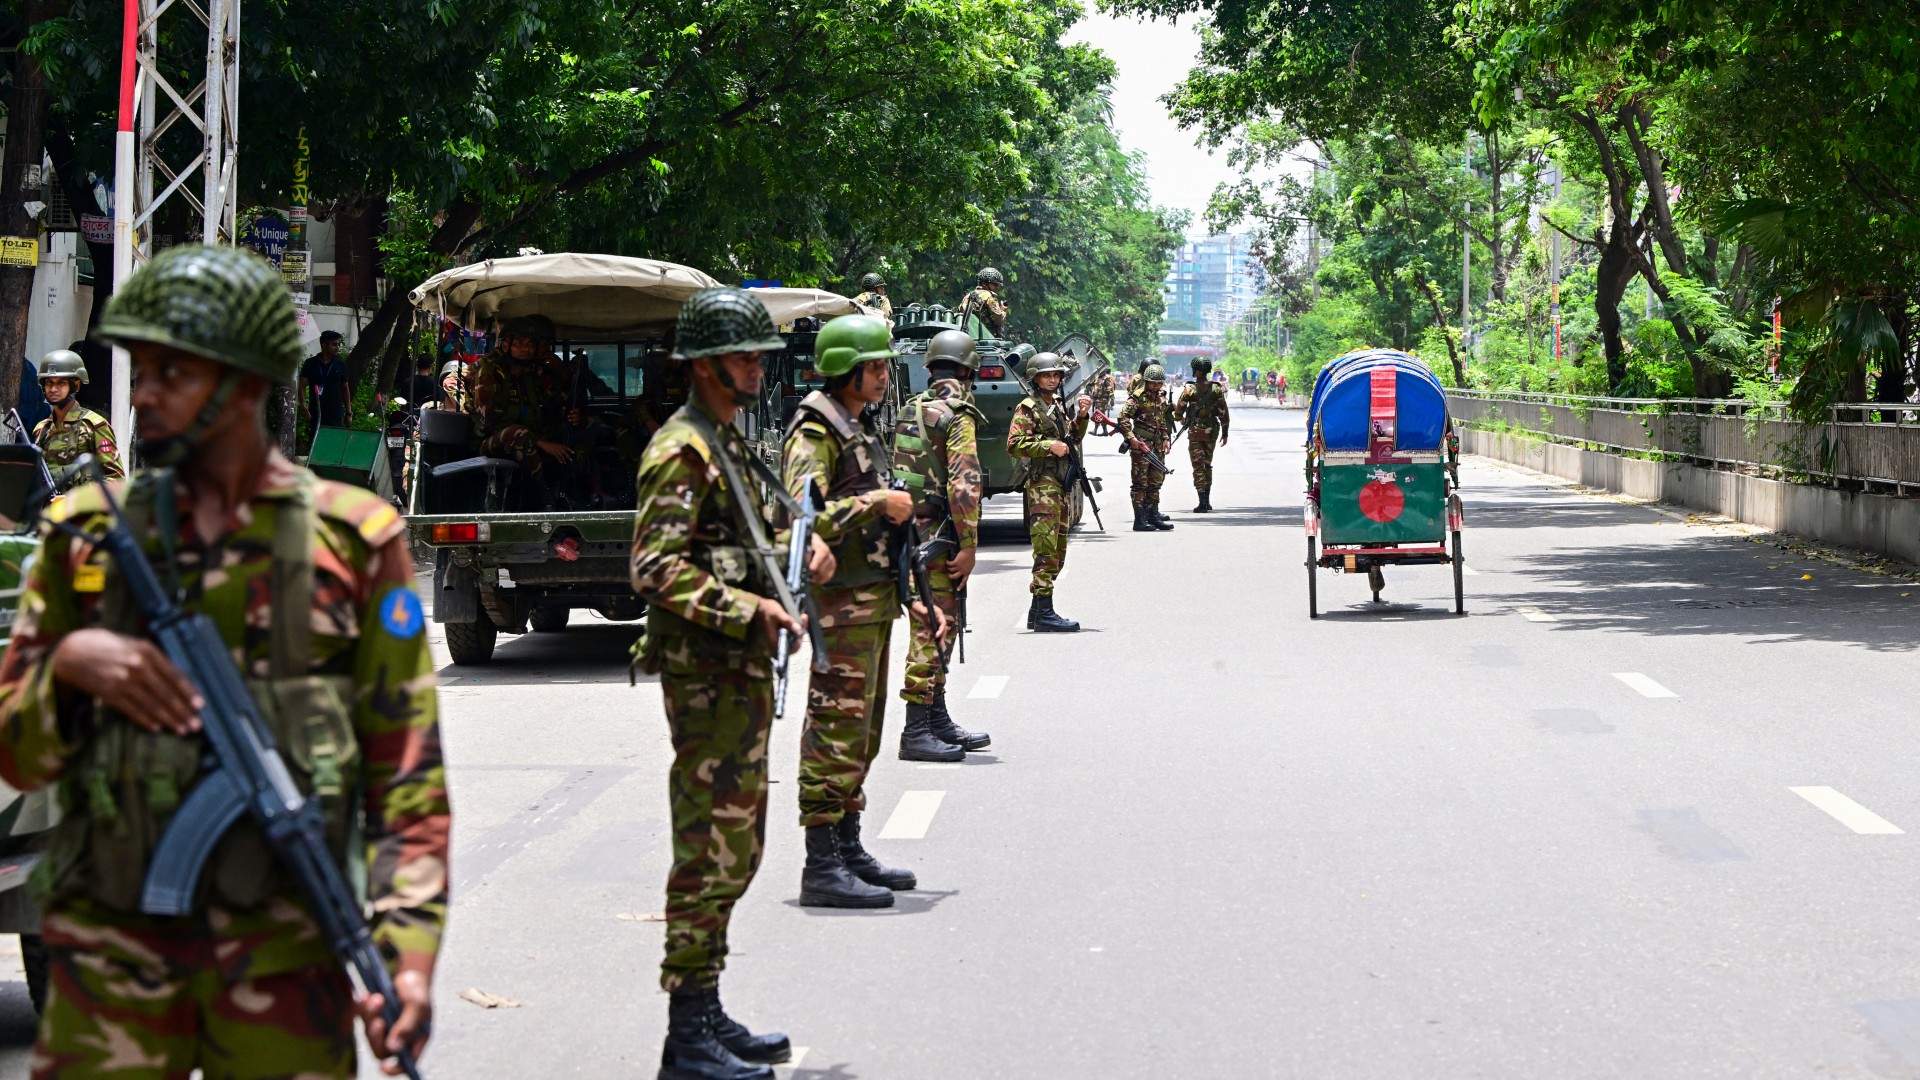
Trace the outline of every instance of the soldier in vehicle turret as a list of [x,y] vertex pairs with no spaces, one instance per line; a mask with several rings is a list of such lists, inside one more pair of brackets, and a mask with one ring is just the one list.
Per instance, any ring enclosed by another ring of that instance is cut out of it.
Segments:
[[853,298],[855,303],[878,312],[880,317],[890,325],[893,319],[893,309],[890,301],[885,292],[887,284],[881,275],[874,273],[868,273],[862,277],[860,284],[863,291]]
[[976,286],[963,297],[955,309],[960,313],[962,325],[968,315],[976,316],[993,337],[1003,337],[1009,310],[1008,303],[998,297],[1004,286],[1004,276],[994,267],[984,267],[976,274]]

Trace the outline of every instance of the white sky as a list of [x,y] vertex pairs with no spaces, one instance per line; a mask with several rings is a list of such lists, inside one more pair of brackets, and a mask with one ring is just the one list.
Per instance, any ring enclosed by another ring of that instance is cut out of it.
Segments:
[[1190,237],[1205,236],[1204,211],[1215,185],[1233,177],[1223,155],[1210,155],[1196,145],[1196,132],[1180,130],[1159,98],[1169,92],[1185,75],[1201,46],[1192,16],[1175,23],[1128,20],[1091,11],[1067,34],[1068,40],[1096,45],[1115,61],[1118,71],[1113,94],[1116,124],[1124,145],[1147,153],[1149,178],[1154,201],[1167,207],[1191,211]]

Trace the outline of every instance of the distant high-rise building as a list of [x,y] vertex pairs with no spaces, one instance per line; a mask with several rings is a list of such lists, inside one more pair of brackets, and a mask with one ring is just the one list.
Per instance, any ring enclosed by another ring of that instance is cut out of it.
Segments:
[[1164,286],[1167,320],[1189,323],[1204,330],[1223,330],[1237,320],[1261,293],[1263,273],[1258,259],[1251,253],[1250,238],[1243,234],[1218,234],[1185,245],[1174,255]]

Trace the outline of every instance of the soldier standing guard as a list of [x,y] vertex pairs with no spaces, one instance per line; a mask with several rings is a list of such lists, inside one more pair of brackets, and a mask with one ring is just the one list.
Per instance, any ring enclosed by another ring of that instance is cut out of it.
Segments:
[[894,440],[894,477],[909,487],[922,535],[936,542],[937,553],[927,566],[936,603],[954,631],[940,641],[927,618],[910,617],[911,640],[901,695],[907,706],[899,753],[901,760],[952,762],[991,744],[990,735],[961,728],[947,709],[945,664],[965,626],[958,618],[962,596],[975,565],[983,491],[983,472],[978,455],[977,430],[986,419],[971,398],[970,388],[977,365],[974,339],[962,330],[944,330],[930,339],[925,357],[930,387],[901,407]]
[[[762,352],[784,347],[762,302],[741,288],[715,287],[696,293],[681,308],[674,354],[690,362],[691,397],[656,433],[641,456],[631,581],[649,606],[645,635],[636,647],[636,667],[659,677],[676,757],[668,774],[674,862],[667,880],[661,985],[670,993],[669,1024],[659,1075],[663,1080],[765,1080],[792,1052],[786,1035],[754,1035],[725,1013],[718,991],[732,909],[750,884],[762,857],[768,792],[767,756],[772,714],[772,663],[778,632],[785,628],[796,642],[804,627],[777,597],[785,590],[775,535],[754,492],[749,472],[784,498],[785,492],[749,449],[733,422],[740,409],[758,398],[763,378]],[[814,582],[832,577],[833,555],[816,535],[808,567]]]
[[1165,373],[1158,364],[1146,366],[1139,380],[1140,392],[1131,395],[1114,421],[1131,449],[1131,492],[1135,515],[1133,531],[1170,531],[1174,526],[1159,510],[1160,493],[1165,474],[1148,462],[1145,452],[1150,449],[1163,460],[1169,449],[1173,424],[1172,407],[1164,397]]
[[816,533],[834,550],[836,575],[813,592],[831,670],[812,673],[799,776],[800,825],[806,830],[806,858],[799,899],[803,906],[868,908],[892,906],[892,891],[916,887],[913,873],[884,867],[861,846],[860,822],[865,803],[863,784],[879,748],[884,719],[889,645],[893,624],[900,612],[898,529],[913,512],[910,493],[888,489],[891,470],[870,409],[888,396],[894,352],[888,323],[871,316],[843,316],[830,321],[817,335],[814,365],[826,384],[800,402],[785,439],[783,477],[789,492],[800,500],[816,489],[825,498],[815,523]]
[[997,296],[1004,287],[1004,276],[994,267],[984,267],[976,274],[976,286],[965,295],[957,306],[963,327],[968,314],[977,317],[985,329],[994,337],[1002,338],[1009,309],[1008,304]]
[[1186,426],[1193,483],[1198,495],[1197,513],[1211,512],[1212,463],[1216,437],[1219,445],[1227,445],[1230,424],[1230,411],[1223,387],[1208,377],[1212,363],[1205,359],[1195,359],[1191,365],[1195,380],[1184,392],[1174,409],[1174,419]]
[[863,291],[853,298],[856,303],[879,312],[879,316],[891,326],[893,318],[893,310],[890,300],[884,292],[888,285],[880,274],[868,273],[862,277],[860,284]]
[[[128,280],[107,306],[98,335],[131,351],[139,431],[149,464],[123,491],[129,529],[188,612],[210,617],[236,656],[301,791],[318,796],[341,867],[365,865],[374,941],[392,970],[402,1013],[389,1031],[377,996],[358,1000],[296,881],[277,862],[250,817],[233,824],[208,861],[192,913],[180,917],[143,914],[142,888],[158,837],[201,782],[206,747],[195,689],[153,642],[106,549],[45,525],[0,673],[0,777],[25,790],[57,784],[64,815],[50,836],[44,936],[52,985],[32,1063],[34,1078],[181,1075],[354,1077],[356,1011],[378,1056],[423,1052],[431,1022],[430,984],[446,911],[450,813],[440,752],[433,670],[403,520],[373,493],[321,480],[282,457],[265,430],[265,404],[275,385],[291,385],[302,356],[293,307],[277,270],[238,248],[172,247]],[[96,536],[113,525],[99,487],[76,488],[50,513]],[[348,852],[352,836],[364,836],[366,850]]]
[[1036,353],[1024,370],[1035,391],[1016,407],[1006,444],[1010,456],[1029,460],[1023,493],[1033,555],[1027,628],[1039,632],[1076,632],[1080,624],[1057,615],[1052,603],[1057,576],[1063,568],[1071,517],[1071,504],[1067,487],[1071,447],[1084,439],[1092,403],[1086,395],[1078,398],[1071,422],[1057,397],[1068,366],[1055,352]]
[[77,462],[81,456],[91,454],[99,461],[107,478],[118,479],[124,475],[111,428],[107,419],[80,404],[77,398],[80,387],[88,382],[88,373],[83,359],[75,352],[63,349],[48,353],[39,365],[38,380],[53,414],[36,425],[32,433],[32,441],[42,449],[47,466],[55,473],[62,492],[70,488],[81,478],[57,476],[60,470]]

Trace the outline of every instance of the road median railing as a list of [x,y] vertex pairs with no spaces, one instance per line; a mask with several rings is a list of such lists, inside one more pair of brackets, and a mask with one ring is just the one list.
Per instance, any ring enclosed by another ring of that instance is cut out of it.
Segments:
[[1905,496],[1909,487],[1920,488],[1920,403],[1847,403],[1831,406],[1824,422],[1805,424],[1788,416],[1782,403],[1757,403],[1725,399],[1645,399],[1449,389],[1449,406],[1455,422],[1486,430],[1548,440],[1637,458],[1673,461],[1803,483]]

